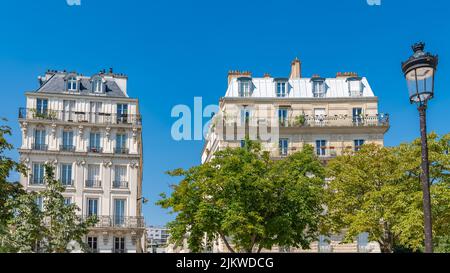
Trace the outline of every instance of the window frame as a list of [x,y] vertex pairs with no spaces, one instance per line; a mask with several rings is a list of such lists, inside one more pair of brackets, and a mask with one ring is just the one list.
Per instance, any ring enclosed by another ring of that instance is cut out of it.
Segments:
[[[76,76],[69,76],[67,80],[67,91],[70,92],[77,92],[78,90],[78,84],[79,86],[78,80]],[[76,88],[73,88],[74,87]]]

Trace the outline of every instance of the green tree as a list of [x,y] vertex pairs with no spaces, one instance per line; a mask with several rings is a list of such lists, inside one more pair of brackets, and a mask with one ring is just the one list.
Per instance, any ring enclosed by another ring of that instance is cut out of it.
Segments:
[[[349,151],[331,161],[327,167],[327,174],[331,179],[327,189],[326,202],[328,210],[327,214],[330,229],[335,232],[346,230],[346,241],[351,241],[360,232],[369,232],[369,239],[380,243],[382,252],[391,252],[395,249],[409,249],[413,251],[420,251],[424,245],[422,195],[419,177],[420,173],[421,152],[420,139],[413,142],[392,148],[381,147],[373,144],[366,145],[356,153]],[[450,230],[449,226],[450,214],[450,191],[448,179],[449,172],[448,135],[439,138],[435,133],[429,135],[430,171],[434,236],[448,236]]]
[[64,196],[62,194],[65,190],[65,188],[59,181],[54,178],[54,169],[50,164],[45,164],[45,177],[46,189],[38,194],[43,198],[43,216],[41,226],[44,230],[43,235],[43,239],[41,242],[42,251],[50,253],[62,253],[71,251],[68,247],[69,243],[75,241],[86,251],[86,247],[82,239],[87,233],[89,227],[93,226],[97,220],[94,216],[83,220],[79,213],[80,210],[75,203],[70,204],[66,204]]
[[234,149],[229,148],[215,153],[215,158],[208,163],[185,170],[180,169],[169,172],[170,176],[183,177],[179,184],[173,186],[173,192],[169,197],[162,193],[162,199],[157,203],[164,208],[171,208],[176,215],[176,219],[168,225],[170,229],[172,242],[179,246],[186,237],[190,251],[201,252],[219,238],[223,241],[230,252],[260,252],[264,247],[268,249],[275,245],[309,248],[310,242],[317,239],[322,208],[323,168],[314,155],[312,147],[307,147],[301,152],[279,162],[270,161],[268,152],[261,152],[260,144],[250,141],[246,141],[245,147]]

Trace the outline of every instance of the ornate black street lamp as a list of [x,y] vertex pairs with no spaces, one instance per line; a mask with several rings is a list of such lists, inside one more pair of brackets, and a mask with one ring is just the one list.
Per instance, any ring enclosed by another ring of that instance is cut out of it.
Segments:
[[420,124],[422,147],[422,162],[421,166],[422,170],[421,176],[421,180],[423,195],[424,224],[425,240],[425,253],[433,253],[432,230],[431,203],[429,177],[428,147],[427,142],[426,116],[427,102],[434,97],[434,78],[438,62],[438,57],[429,53],[424,53],[425,44],[421,42],[413,45],[412,47],[414,54],[406,61],[402,63],[402,69],[407,82],[410,102],[417,104],[420,116]]

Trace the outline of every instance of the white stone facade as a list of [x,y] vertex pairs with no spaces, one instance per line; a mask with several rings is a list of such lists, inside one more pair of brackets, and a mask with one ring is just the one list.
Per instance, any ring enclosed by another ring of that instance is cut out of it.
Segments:
[[127,76],[102,72],[89,78],[76,73],[56,71],[48,71],[45,76],[39,77],[40,87],[35,91],[26,93],[26,107],[19,110],[19,120],[22,130],[22,144],[19,150],[21,160],[29,169],[28,176],[21,176],[21,183],[28,191],[39,191],[44,189],[42,164],[49,163],[54,164],[56,177],[67,187],[64,195],[68,202],[75,203],[81,210],[81,216],[97,215],[99,221],[95,227],[91,229],[85,239],[94,252],[144,252],[145,223],[141,213],[142,193],[142,126],[138,101],[128,97],[126,89]]

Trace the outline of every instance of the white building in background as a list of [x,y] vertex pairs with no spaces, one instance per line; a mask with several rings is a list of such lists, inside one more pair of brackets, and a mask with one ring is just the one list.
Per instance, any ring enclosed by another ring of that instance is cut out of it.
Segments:
[[[306,145],[313,146],[316,154],[323,163],[339,155],[345,150],[356,151],[366,143],[384,144],[384,134],[389,130],[389,116],[378,111],[378,100],[365,77],[360,77],[355,73],[337,73],[336,77],[324,78],[317,75],[310,77],[302,77],[300,60],[296,59],[292,63],[289,77],[275,78],[266,73],[263,77],[253,77],[251,72],[230,71],[228,75],[228,86],[224,97],[220,98],[219,111],[211,122],[201,158],[203,163],[209,162],[217,151],[230,147],[242,147],[246,135],[261,142],[262,148],[270,153],[272,159],[277,160],[299,151]],[[338,235],[329,238],[321,236],[319,241],[311,244],[311,250],[286,249],[273,249],[264,251],[317,252],[379,252],[379,245],[367,241],[367,234],[362,234],[351,244],[340,244],[342,236]],[[228,252],[220,239],[209,252]],[[185,247],[174,251],[186,251]]]
[[168,239],[170,235],[169,233],[169,229],[165,227],[148,226],[147,231],[147,235],[148,245],[147,243],[148,248],[148,252],[155,253],[162,253],[166,252],[166,248],[168,244]]
[[19,150],[21,160],[29,169],[28,177],[21,176],[21,184],[29,191],[39,191],[45,189],[44,176],[44,163],[51,163],[55,168],[57,177],[66,188],[64,195],[68,203],[76,203],[81,210],[82,216],[96,215],[100,221],[91,229],[85,239],[93,252],[144,252],[145,225],[141,210],[142,190],[142,126],[138,100],[129,97],[127,91],[127,76],[113,73],[111,68],[108,74],[104,71],[90,77],[73,72],[57,71],[49,71],[43,76],[39,77],[40,86],[37,90],[26,93],[26,107],[19,110],[19,121],[22,131],[22,145]]

